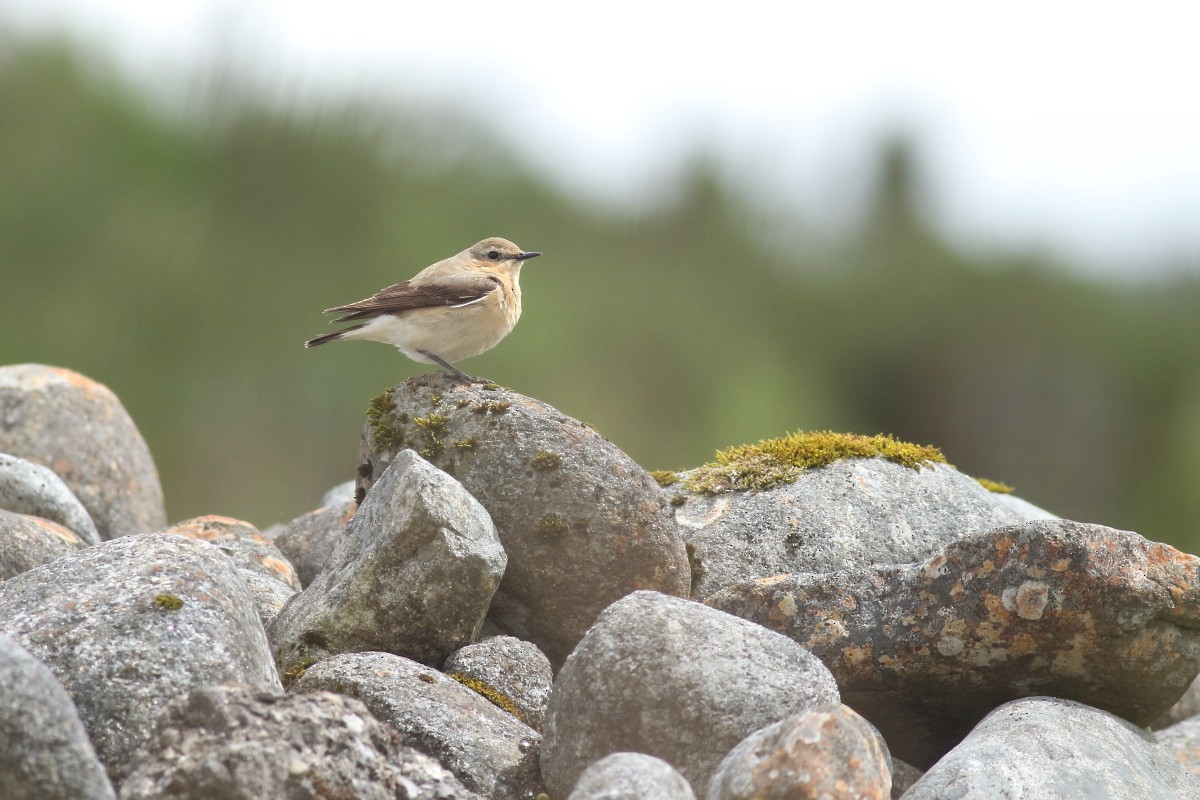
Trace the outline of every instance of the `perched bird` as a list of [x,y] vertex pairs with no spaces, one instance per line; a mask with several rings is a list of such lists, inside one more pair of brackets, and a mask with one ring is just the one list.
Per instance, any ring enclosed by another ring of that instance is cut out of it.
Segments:
[[329,309],[325,312],[345,314],[334,322],[365,320],[347,328],[305,341],[306,348],[341,339],[366,339],[393,345],[415,362],[440,365],[464,382],[488,382],[464,373],[452,363],[486,352],[500,342],[514,327],[521,313],[520,270],[525,261],[542,253],[522,250],[507,239],[492,237],[428,267],[409,280],[387,287],[367,299]]

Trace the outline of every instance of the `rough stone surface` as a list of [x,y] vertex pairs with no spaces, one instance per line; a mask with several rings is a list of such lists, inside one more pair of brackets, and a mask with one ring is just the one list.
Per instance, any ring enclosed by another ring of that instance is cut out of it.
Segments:
[[694,800],[695,796],[686,779],[668,763],[655,757],[639,753],[621,752],[611,754],[595,762],[584,771],[567,800],[653,800]]
[[274,543],[294,566],[302,585],[307,588],[314,581],[337,542],[344,534],[357,509],[357,504],[352,499],[340,504],[319,508],[291,521],[273,539]]
[[809,653],[791,641],[764,628],[694,602],[642,590],[619,600],[602,613],[558,673],[548,710],[542,758],[542,772],[552,796],[566,796],[586,767],[609,753],[627,751],[646,753],[668,761],[688,779],[694,791],[703,791],[720,760],[749,733],[806,708],[839,701],[837,687],[827,669]]
[[835,673],[844,701],[880,728],[895,755],[923,769],[955,745],[985,713],[1011,699],[1041,694],[1075,699],[1111,711],[1139,725],[1147,725],[1179,698],[1200,669],[1200,559],[1125,531],[1067,521],[1038,521],[976,534],[952,544],[922,563],[822,574],[778,576],[732,587],[710,598],[709,604],[785,634],[815,654]]
[[514,717],[451,678],[411,660],[387,653],[357,653],[338,655],[312,666],[294,686],[294,692],[335,691],[361,700],[375,717],[391,725],[400,735],[403,743],[439,760],[469,788],[491,798],[516,800],[535,797],[543,789],[538,771],[539,735]]
[[1200,783],[1148,733],[1108,713],[1075,702],[1044,697],[1031,697],[1004,705],[987,716],[960,745],[938,762],[904,795],[904,800],[943,800],[953,798],[1135,798],[1139,800],[1193,800],[1200,797]]
[[0,450],[50,468],[65,482],[88,512],[101,539],[158,530],[167,524],[158,474],[145,441],[116,396],[107,387],[70,370],[33,364],[0,367]]
[[433,760],[399,744],[398,737],[356,700],[329,693],[290,695],[280,691],[236,685],[201,687],[173,704],[157,723],[154,740],[160,746],[138,754],[133,770],[121,785],[121,800],[270,800],[281,797],[290,800],[463,800],[478,798]]
[[1025,500],[1013,494],[999,493],[994,493],[993,497],[999,504],[1015,514],[1020,522],[1027,522],[1041,520],[1058,520],[1060,517]]
[[269,686],[278,682],[266,639],[251,596],[232,561],[212,545],[178,536],[146,534],[113,540],[69,555],[0,583],[0,630],[11,636],[51,669],[75,702],[98,755],[114,780],[120,780],[131,754],[148,740],[155,718],[170,700],[199,685],[229,681]]
[[694,575],[693,596],[703,599],[725,587],[753,579],[794,572],[829,572],[881,564],[905,563],[922,559],[961,535],[1023,521],[972,478],[942,463],[914,470],[883,458],[842,459],[828,466],[804,471],[794,483],[760,492],[731,492],[714,495],[686,494],[676,483],[665,490],[688,498],[674,513],[687,541]]
[[278,665],[286,675],[328,655],[345,652],[385,651],[400,654],[426,664],[441,665],[452,651],[476,639],[507,561],[486,510],[452,478],[427,463],[411,450],[399,454],[363,503],[323,569],[308,588],[290,600],[269,629]]
[[84,545],[73,532],[58,524],[42,518],[0,510],[0,582],[40,565],[48,563],[61,556],[82,549]]
[[1195,776],[1200,780],[1200,718],[1194,718],[1185,720],[1157,732],[1156,739],[1163,746]]
[[904,793],[916,783],[923,775],[923,771],[897,758],[893,758],[891,776],[891,797],[895,800],[900,800]]
[[353,501],[355,496],[355,480],[352,479],[332,487],[322,496],[321,507],[340,506]]
[[869,723],[845,705],[835,704],[808,709],[754,732],[730,751],[715,773],[708,789],[708,800],[889,800],[891,781],[889,765],[876,733]]
[[35,658],[10,637],[0,634],[0,787],[5,800],[106,800],[116,797],[106,774],[96,755],[72,701],[47,667]]
[[542,729],[553,682],[553,673],[548,659],[534,644],[508,636],[493,636],[457,650],[449,657],[442,668],[443,672],[484,694],[512,701],[514,716],[537,731]]
[[1195,679],[1180,699],[1169,709],[1154,721],[1150,726],[1154,730],[1164,729],[1184,720],[1200,715],[1200,679]]
[[177,523],[162,531],[167,534],[178,535],[211,543],[231,558],[240,569],[259,573],[263,576],[283,583],[297,592],[302,587],[292,565],[276,545],[268,540],[250,523],[227,517],[215,515],[207,515]]
[[4,453],[0,453],[0,509],[50,520],[70,530],[85,544],[92,545],[100,541],[99,535],[89,514],[69,487],[50,469],[34,462]]
[[372,405],[373,420],[366,427],[360,458],[358,492],[368,491],[397,452],[411,447],[457,479],[490,513],[509,558],[508,568],[488,615],[500,631],[534,643],[558,666],[605,606],[633,591],[644,588],[687,597],[691,580],[684,544],[659,487],[647,472],[594,430],[545,404],[501,388],[461,383],[440,374],[426,374],[402,383]]

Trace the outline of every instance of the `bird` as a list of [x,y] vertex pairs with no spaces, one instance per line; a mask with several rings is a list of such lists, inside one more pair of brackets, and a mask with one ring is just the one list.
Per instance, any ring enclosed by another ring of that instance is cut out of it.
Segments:
[[524,251],[509,240],[491,236],[456,254],[426,267],[409,280],[392,285],[360,301],[327,309],[325,313],[343,314],[334,323],[364,320],[346,328],[306,340],[307,348],[342,339],[364,339],[392,345],[414,362],[440,365],[461,382],[490,384],[489,380],[472,376],[455,367],[453,363],[485,352],[496,346],[513,329],[521,314],[520,270],[527,260],[543,255],[537,251]]

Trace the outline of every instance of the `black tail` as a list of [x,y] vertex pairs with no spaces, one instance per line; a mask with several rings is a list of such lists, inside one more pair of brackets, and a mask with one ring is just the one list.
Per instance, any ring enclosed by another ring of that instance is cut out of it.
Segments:
[[364,327],[365,324],[354,325],[344,329],[321,335],[308,340],[304,343],[306,348],[317,346],[340,338],[348,332]]

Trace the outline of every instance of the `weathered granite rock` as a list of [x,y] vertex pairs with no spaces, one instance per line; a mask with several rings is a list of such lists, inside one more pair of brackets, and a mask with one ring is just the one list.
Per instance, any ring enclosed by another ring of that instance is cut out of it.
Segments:
[[706,800],[889,800],[891,781],[888,760],[877,735],[869,723],[845,705],[833,704],[807,709],[753,733],[736,746],[720,764],[708,788]]
[[476,639],[507,561],[486,510],[452,478],[427,463],[412,451],[403,451],[392,463],[360,508],[322,570],[309,587],[289,601],[269,629],[277,662],[285,676],[329,655],[346,652],[384,651],[397,653],[426,664],[441,665],[452,651]]
[[356,700],[329,693],[290,695],[280,691],[239,685],[200,687],[170,706],[159,720],[153,739],[156,746],[138,753],[132,771],[121,784],[121,800],[268,800],[272,799],[439,800],[478,798],[431,758],[398,744],[398,737]]
[[48,666],[74,700],[98,754],[114,781],[121,779],[132,753],[149,740],[155,718],[170,700],[196,686],[227,681],[273,686],[278,682],[266,638],[249,592],[232,561],[212,545],[178,536],[147,534],[112,540],[65,556],[0,583],[0,628]]
[[942,463],[913,469],[879,457],[842,459],[827,466],[802,471],[794,483],[757,492],[727,492],[714,495],[690,494],[680,487],[685,481],[670,486],[666,492],[687,498],[674,512],[687,540],[694,575],[693,596],[702,599],[735,583],[792,572],[829,572],[881,564],[905,563],[922,559],[961,535],[1023,521],[974,479]]
[[891,776],[891,796],[894,800],[898,800],[924,775],[923,771],[898,758],[893,758]]
[[96,755],[72,701],[50,670],[10,637],[0,634],[0,788],[6,800],[107,800],[116,796]]
[[69,487],[50,469],[34,462],[4,453],[0,453],[0,509],[16,513],[40,517],[56,523],[70,530],[86,545],[98,544],[100,538],[92,519]]
[[495,800],[533,798],[543,789],[537,766],[541,736],[516,718],[458,682],[416,662],[388,653],[354,653],[335,656],[310,667],[294,686],[295,692],[334,691],[361,700],[374,716],[399,731],[403,743],[433,757],[453,772],[467,787]]
[[322,507],[301,516],[289,522],[279,534],[274,537],[273,542],[294,566],[301,583],[305,587],[309,586],[323,567],[329,555],[353,518],[358,506],[352,499],[340,504]]
[[655,757],[639,753],[621,752],[611,754],[593,763],[583,772],[567,800],[645,800],[650,797],[656,800],[694,800],[695,796],[686,779],[668,763]]
[[330,488],[323,496],[320,504],[321,507],[340,506],[353,501],[355,497],[355,480],[349,480]]
[[0,582],[40,565],[48,563],[61,556],[81,549],[85,546],[75,533],[60,525],[43,518],[0,510]]
[[1058,520],[1060,517],[1025,500],[1011,493],[993,493],[994,500],[1017,516],[1019,522],[1027,522],[1041,520]]
[[904,800],[941,800],[956,798],[1135,798],[1139,800],[1193,800],[1200,797],[1200,783],[1149,733],[1111,714],[1075,702],[1044,697],[1032,697],[1008,703],[989,714],[965,740],[936,764],[904,795]]
[[184,521],[165,529],[162,533],[183,536],[211,543],[231,558],[237,566],[253,597],[264,627],[268,626],[278,615],[286,603],[300,589],[300,582],[292,565],[274,544],[265,537],[250,523],[222,516],[208,515]]
[[958,742],[987,712],[1008,700],[1038,694],[1081,700],[1145,726],[1177,700],[1200,668],[1200,559],[1129,532],[1068,521],[1038,521],[968,536],[921,563],[821,574],[788,575],[737,585],[709,598],[713,606],[780,631],[813,652],[835,673],[844,701],[879,727],[897,757],[925,768]]
[[511,703],[514,716],[537,731],[541,730],[545,719],[546,709],[553,684],[553,673],[548,659],[534,644],[508,636],[491,636],[477,643],[468,645],[454,652],[441,668],[443,672],[487,697],[496,699],[502,704]]
[[534,643],[558,666],[603,608],[634,590],[649,589],[686,597],[690,589],[690,572],[682,539],[656,483],[640,466],[589,427],[544,404],[502,388],[460,383],[441,374],[426,374],[402,383],[373,403],[360,454],[358,492],[368,491],[397,452],[411,447],[456,478],[490,512],[510,561],[489,615],[500,631]]
[[733,746],[755,730],[804,709],[839,700],[837,688],[829,672],[810,653],[778,634],[694,602],[641,590],[616,602],[601,614],[559,672],[549,704],[541,764],[551,796],[566,796],[588,765],[612,752],[633,751],[662,758],[681,772],[695,790],[703,791],[717,765]]
[[1152,730],[1159,730],[1167,728],[1177,723],[1200,715],[1200,679],[1196,679],[1173,706],[1150,724]]
[[0,450],[50,468],[68,485],[90,515],[101,540],[164,528],[166,519],[158,474],[146,443],[116,396],[105,386],[70,370],[33,364],[0,367]]
[[1190,773],[1200,779],[1200,717],[1184,720],[1157,732],[1154,736],[1160,744],[1173,754],[1175,758],[1187,768]]

